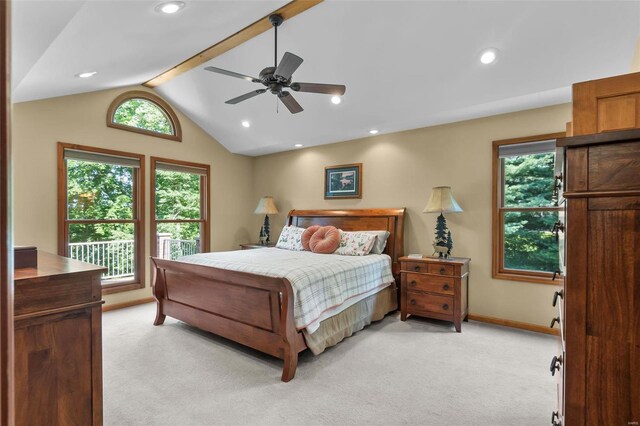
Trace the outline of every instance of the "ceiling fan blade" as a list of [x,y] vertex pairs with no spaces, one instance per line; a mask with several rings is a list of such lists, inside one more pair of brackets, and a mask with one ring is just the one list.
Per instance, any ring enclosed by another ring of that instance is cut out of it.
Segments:
[[224,103],[228,104],[236,104],[266,92],[266,89],[259,89],[229,100]]
[[289,52],[285,52],[282,59],[276,69],[274,75],[281,78],[285,80],[289,80],[294,72],[303,63],[303,59]]
[[293,91],[304,92],[325,94],[336,95],[344,95],[346,89],[345,85],[324,84],[316,83],[307,83],[295,82],[290,85],[290,87]]
[[300,105],[295,99],[289,92],[282,92],[279,96],[279,98],[282,102],[292,114],[295,114],[303,111],[303,109]]
[[262,82],[259,79],[249,76],[215,67],[209,66],[210,67],[205,67],[205,70],[221,74],[238,78],[246,80],[252,82]]

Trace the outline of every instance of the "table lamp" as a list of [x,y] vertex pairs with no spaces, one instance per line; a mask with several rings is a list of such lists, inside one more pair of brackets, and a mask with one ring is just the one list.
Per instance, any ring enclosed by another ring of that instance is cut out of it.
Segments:
[[260,231],[260,243],[263,244],[268,245],[270,241],[270,231],[269,214],[275,214],[279,213],[271,196],[263,196],[260,200],[254,212],[256,214],[264,214],[265,216],[264,223]]
[[447,227],[446,220],[443,213],[456,213],[464,211],[456,201],[453,196],[451,191],[451,187],[446,186],[432,187],[432,192],[427,204],[423,212],[426,213],[440,213],[437,219],[436,229],[435,233],[436,237],[433,243],[434,253],[438,253],[438,258],[446,258],[452,254],[453,242],[450,231]]

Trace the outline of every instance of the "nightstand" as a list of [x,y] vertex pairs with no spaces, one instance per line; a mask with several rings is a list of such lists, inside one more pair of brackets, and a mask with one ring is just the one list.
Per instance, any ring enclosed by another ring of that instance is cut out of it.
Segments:
[[414,315],[453,322],[457,332],[461,332],[461,324],[468,314],[468,286],[469,266],[470,258],[451,258],[445,259],[426,257],[418,259],[403,257],[399,259],[401,263],[401,320],[405,321],[408,315]]
[[264,248],[275,247],[275,243],[271,243],[267,245],[263,245],[258,243],[247,243],[245,244],[240,244],[241,249],[243,250]]

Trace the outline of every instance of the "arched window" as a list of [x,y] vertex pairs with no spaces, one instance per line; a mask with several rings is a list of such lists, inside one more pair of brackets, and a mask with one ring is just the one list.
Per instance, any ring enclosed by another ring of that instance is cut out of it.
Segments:
[[156,95],[143,91],[130,91],[124,93],[119,96],[111,103],[107,115],[107,126],[111,127],[143,134],[177,141],[181,141],[181,129],[178,119],[176,115],[168,104]]

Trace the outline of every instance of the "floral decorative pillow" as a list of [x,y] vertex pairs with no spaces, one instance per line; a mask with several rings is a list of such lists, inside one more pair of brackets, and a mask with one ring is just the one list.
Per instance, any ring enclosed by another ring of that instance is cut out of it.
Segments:
[[294,226],[288,226],[284,227],[277,242],[276,247],[277,248],[295,251],[303,251],[304,249],[302,242],[302,235],[305,229]]
[[373,246],[376,240],[376,234],[369,234],[361,232],[347,232],[340,230],[340,243],[334,254],[354,256],[364,256],[370,253]]

